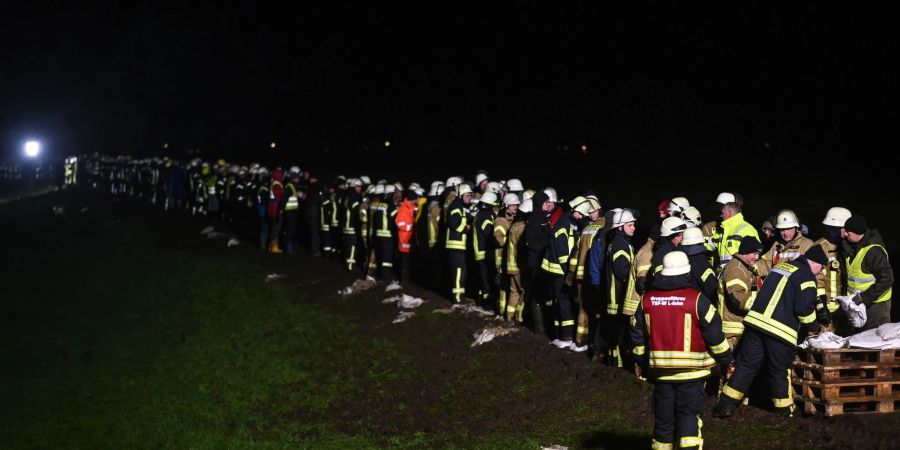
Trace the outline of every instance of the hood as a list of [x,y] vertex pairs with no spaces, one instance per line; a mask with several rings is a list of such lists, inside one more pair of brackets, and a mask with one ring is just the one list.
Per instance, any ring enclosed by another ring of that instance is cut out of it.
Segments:
[[690,273],[673,276],[665,276],[658,274],[654,277],[651,283],[651,289],[664,290],[672,290],[681,289],[690,286]]

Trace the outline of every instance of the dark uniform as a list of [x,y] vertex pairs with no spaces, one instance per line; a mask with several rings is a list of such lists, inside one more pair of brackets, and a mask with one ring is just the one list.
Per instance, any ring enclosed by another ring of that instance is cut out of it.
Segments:
[[479,271],[480,279],[479,299],[482,307],[488,310],[494,310],[495,307],[493,303],[495,298],[493,285],[494,273],[492,268],[495,264],[495,240],[493,236],[495,213],[493,206],[484,204],[475,216],[472,230],[473,240],[474,259]]
[[740,351],[737,357],[733,374],[723,387],[717,411],[722,416],[729,417],[745,395],[752,381],[764,364],[768,367],[774,407],[779,413],[791,414],[794,404],[790,388],[790,365],[793,359],[798,341],[798,331],[800,324],[810,324],[817,329],[821,327],[816,323],[816,280],[807,263],[807,257],[824,265],[829,261],[819,246],[814,246],[807,252],[807,256],[801,256],[792,261],[780,263],[772,268],[743,322],[744,328]]
[[349,271],[352,271],[358,257],[357,249],[358,241],[357,231],[360,227],[359,206],[361,202],[361,195],[351,188],[345,195],[341,207],[341,215],[340,220],[342,228],[343,252],[345,263]]
[[456,303],[461,303],[465,297],[466,275],[466,249],[468,218],[468,208],[461,198],[455,198],[447,209],[445,246],[450,271],[449,275],[451,282],[451,296]]
[[623,231],[616,229],[608,246],[605,267],[605,281],[607,289],[606,297],[605,336],[606,343],[608,347],[607,354],[609,364],[618,367],[624,367],[622,351],[627,347],[625,339],[626,317],[623,313],[623,308],[629,291],[634,280],[631,276],[631,271],[634,258],[634,251],[630,241],[630,237]]
[[574,248],[578,226],[576,221],[568,214],[563,214],[551,230],[551,240],[545,251],[545,254],[541,262],[541,269],[549,275],[552,283],[554,299],[557,307],[557,317],[554,323],[556,327],[556,336],[561,341],[573,341],[575,332],[575,313],[573,307],[572,287],[565,285],[565,276],[568,271],[569,260]]
[[634,353],[636,360],[649,367],[649,379],[654,383],[653,408],[655,414],[652,449],[672,449],[677,436],[679,448],[701,448],[703,442],[700,430],[705,398],[705,380],[710,374],[710,367],[728,364],[731,360],[731,352],[722,331],[720,317],[709,298],[689,286],[689,274],[669,276],[657,274],[632,317],[631,338],[635,344]]

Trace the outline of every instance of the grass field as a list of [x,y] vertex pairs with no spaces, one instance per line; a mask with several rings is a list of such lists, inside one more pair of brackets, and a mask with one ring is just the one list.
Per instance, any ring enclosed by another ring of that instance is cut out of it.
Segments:
[[[0,214],[4,253],[0,351],[0,448],[435,448],[537,448],[554,444],[593,448],[648,447],[650,433],[649,386],[615,369],[605,368],[578,355],[546,348],[544,339],[526,332],[470,350],[472,320],[462,316],[421,313],[407,323],[390,325],[396,311],[380,303],[383,291],[342,299],[333,293],[353,278],[313,259],[267,256],[247,245],[226,249],[223,241],[202,239],[198,232],[205,224],[189,218],[167,217],[132,203],[62,192],[3,205]],[[710,419],[705,429],[710,447],[820,447],[810,434],[820,428],[809,419],[782,422],[749,408],[732,423]],[[275,270],[287,273],[289,278],[266,284],[263,278]],[[54,204],[66,205],[66,217],[51,214]],[[433,297],[429,307],[446,306]]]

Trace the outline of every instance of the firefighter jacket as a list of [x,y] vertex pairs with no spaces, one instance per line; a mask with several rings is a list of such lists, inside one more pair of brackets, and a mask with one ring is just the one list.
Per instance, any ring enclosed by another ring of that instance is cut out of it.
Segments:
[[405,198],[398,209],[394,220],[397,228],[398,244],[398,248],[401,253],[409,253],[411,248],[416,208],[415,204]]
[[361,195],[355,191],[348,191],[345,195],[342,202],[340,223],[342,227],[342,233],[345,235],[356,235],[356,230],[360,227],[359,206],[361,202]]
[[527,216],[519,211],[513,219],[506,237],[506,241],[503,250],[502,272],[508,275],[515,275],[520,273],[520,265],[522,262],[522,256],[519,250],[521,249],[523,241],[523,237],[526,225]]
[[846,268],[844,259],[841,254],[842,248],[823,237],[814,243],[821,246],[828,257],[829,262],[816,277],[817,287],[817,296],[825,296],[827,300],[827,306],[830,312],[834,313],[840,308],[840,304],[836,299],[837,296],[846,295]]
[[720,317],[710,300],[698,291],[689,287],[688,276],[657,276],[644,296],[631,320],[631,338],[635,345],[633,352],[636,359],[647,363],[653,380],[669,382],[691,381],[708,377],[712,366],[728,364],[732,359],[731,351],[722,330]]
[[370,236],[369,231],[370,203],[368,196],[362,196],[360,200],[360,204],[358,205],[356,215],[358,218],[358,229],[360,230],[361,238],[364,243],[367,243]]
[[735,257],[726,264],[717,287],[719,310],[721,314],[723,331],[727,337],[741,336],[744,330],[743,319],[755,300],[762,282],[761,278],[754,267],[748,265],[739,258]]
[[[559,219],[551,230],[551,240],[547,246],[541,264],[541,269],[555,276],[565,276],[570,261],[570,256],[575,244],[575,236],[578,230],[577,222],[569,214],[565,214]],[[533,219],[535,213],[531,216]]]
[[745,327],[753,328],[793,347],[797,345],[799,324],[813,324],[816,320],[816,282],[805,257],[801,256],[797,259],[776,265],[765,279],[760,291],[743,321]]
[[[709,263],[707,254],[704,252],[693,254],[688,254],[691,270],[690,274],[691,286],[704,294],[708,298],[713,299],[717,298],[717,287],[718,281],[715,273]],[[696,245],[700,248],[700,243]]]
[[801,234],[798,229],[794,238],[790,242],[784,243],[780,239],[776,240],[773,246],[764,254],[760,258],[757,265],[760,275],[765,276],[771,268],[782,262],[791,261],[806,253],[807,250],[814,245],[814,242]]
[[603,233],[606,221],[604,217],[600,217],[583,228],[570,257],[569,272],[574,272],[576,281],[584,281],[587,272],[589,273],[588,267],[591,262],[590,256],[592,245],[597,235]]
[[438,242],[440,230],[441,218],[441,209],[440,202],[436,199],[431,201],[428,207],[428,247],[433,248]]
[[635,281],[631,288],[626,296],[626,303],[622,313],[632,316],[646,289],[645,284],[651,264],[655,242],[652,238],[648,238],[645,244],[639,249],[634,258],[631,270],[631,277]]
[[893,275],[883,240],[877,230],[869,229],[858,243],[854,244],[845,243],[848,287],[848,293],[859,294],[862,302],[868,305],[885,302],[891,300]]
[[529,269],[536,269],[541,266],[543,257],[551,238],[550,215],[542,210],[541,207],[548,197],[544,192],[539,192],[532,198],[533,210],[530,214],[526,223],[525,238],[525,248],[527,248],[527,261]]
[[633,248],[627,235],[623,232],[617,229],[614,233],[607,250],[607,257],[605,265],[607,293],[607,313],[611,315],[622,314],[627,293],[634,281],[631,277],[631,269],[634,258]]
[[725,264],[732,259],[732,255],[738,251],[742,238],[746,236],[753,236],[759,239],[759,235],[756,229],[749,223],[745,221],[742,213],[738,213],[722,222],[718,230],[720,235],[716,250],[718,258],[719,269],[723,268]]
[[718,243],[721,239],[721,236],[718,231],[718,223],[715,221],[711,221],[702,225],[701,230],[706,240],[705,246],[709,253],[709,262],[712,268],[718,267],[717,262],[717,257],[718,255],[716,251]]
[[504,209],[502,214],[495,218],[493,233],[495,249],[495,266],[498,271],[501,270],[503,263],[503,251],[506,244],[507,235],[515,215]]
[[[274,220],[278,217],[281,211],[284,200],[282,183],[279,178],[272,179],[272,182],[269,191],[269,201],[267,207],[267,213],[268,217]],[[273,177],[275,176],[277,171],[273,171]]]
[[320,223],[320,231],[331,231],[332,217],[336,210],[336,206],[334,203],[334,196],[333,192],[324,191],[320,201],[320,213],[319,217]]
[[446,221],[447,225],[446,229],[445,248],[449,250],[453,250],[466,251],[467,229],[469,225],[468,208],[461,198],[457,198],[449,205],[446,217]]
[[331,216],[330,220],[332,229],[336,232],[341,231],[340,224],[340,213],[341,207],[343,203],[343,199],[346,194],[345,190],[338,190],[333,191],[331,198],[332,203]]
[[284,208],[286,212],[292,211],[295,212],[299,209],[299,195],[298,191],[296,187],[293,182],[288,182],[285,186],[285,194],[287,198]]
[[493,259],[496,246],[492,244],[495,240],[493,235],[494,229],[494,220],[496,216],[493,206],[487,205],[483,205],[476,215],[474,219],[472,230],[472,238],[475,261],[483,261],[490,255]]
[[396,225],[394,219],[397,213],[397,207],[391,202],[387,202],[381,201],[375,205],[371,219],[371,232],[373,237],[377,238],[392,239],[396,233]]
[[671,236],[666,237],[661,237],[651,259],[651,266],[648,272],[647,276],[650,280],[662,270],[663,264],[663,260],[666,254],[678,250],[677,246],[671,241]]

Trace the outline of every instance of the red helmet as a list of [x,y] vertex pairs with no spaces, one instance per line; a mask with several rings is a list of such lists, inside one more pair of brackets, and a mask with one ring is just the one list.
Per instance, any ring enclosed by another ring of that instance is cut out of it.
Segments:
[[667,199],[663,199],[658,205],[657,209],[660,214],[664,214],[668,216],[668,212],[667,207],[671,200]]

